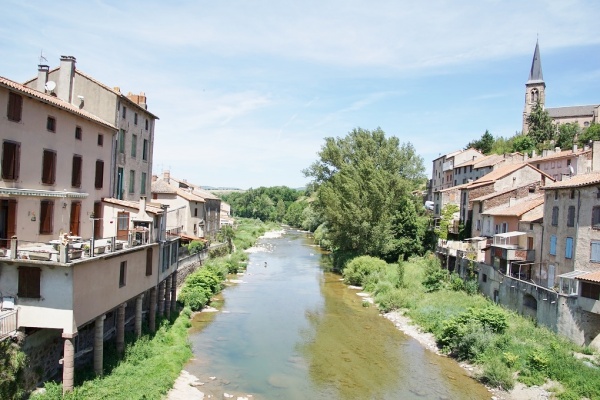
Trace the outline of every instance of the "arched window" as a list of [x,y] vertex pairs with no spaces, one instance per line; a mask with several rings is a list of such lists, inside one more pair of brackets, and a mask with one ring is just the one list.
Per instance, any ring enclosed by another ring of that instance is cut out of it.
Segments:
[[531,92],[531,99],[532,103],[537,102],[539,98],[539,93],[537,89],[535,87]]

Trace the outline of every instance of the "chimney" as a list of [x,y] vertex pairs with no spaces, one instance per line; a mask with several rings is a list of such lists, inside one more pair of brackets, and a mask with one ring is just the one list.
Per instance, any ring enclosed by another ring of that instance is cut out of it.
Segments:
[[555,152],[558,153],[562,150],[561,149],[560,147],[555,147]]
[[548,154],[548,150],[546,149],[545,148],[542,152],[542,157],[546,157]]
[[132,218],[132,221],[139,222],[152,222],[153,220],[146,212],[146,198],[145,196],[141,196],[140,198],[139,211],[135,218]]
[[573,144],[572,151],[574,153],[576,153],[578,149],[578,148],[577,144]]
[[76,59],[72,56],[61,56],[60,61],[60,66],[57,85],[57,90],[56,94],[58,98],[64,101],[71,103],[72,99],[73,85],[75,70]]
[[532,158],[535,158],[536,156],[536,150],[532,150]]
[[164,180],[168,183],[170,183],[170,171],[166,170],[168,171],[163,171],[163,180]]
[[144,92],[140,92],[140,94],[139,95],[135,95],[130,92],[129,92],[127,96],[128,99],[137,104],[141,107],[147,110],[146,96]]
[[45,93],[46,92],[45,87],[46,82],[48,81],[48,77],[49,67],[48,65],[38,65],[38,72],[37,85],[36,89],[40,92]]
[[154,174],[152,176],[152,182],[156,182],[158,180],[158,176]]

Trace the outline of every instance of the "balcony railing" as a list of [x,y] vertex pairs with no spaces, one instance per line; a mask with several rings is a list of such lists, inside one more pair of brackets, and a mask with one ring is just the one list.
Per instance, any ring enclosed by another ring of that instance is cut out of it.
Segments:
[[17,329],[17,317],[18,315],[17,310],[10,310],[8,311],[2,311],[0,314],[0,340],[3,340],[9,337],[15,333]]

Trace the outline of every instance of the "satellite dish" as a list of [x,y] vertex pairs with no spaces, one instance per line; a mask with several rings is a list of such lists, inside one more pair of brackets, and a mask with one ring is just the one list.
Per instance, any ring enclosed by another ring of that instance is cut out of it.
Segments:
[[45,85],[45,90],[51,92],[56,88],[56,83],[53,81],[47,81]]

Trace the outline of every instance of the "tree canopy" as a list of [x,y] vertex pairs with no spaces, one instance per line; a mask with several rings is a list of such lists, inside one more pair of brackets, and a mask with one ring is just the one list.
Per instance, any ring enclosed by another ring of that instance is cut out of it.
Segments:
[[382,257],[395,261],[401,253],[408,255],[420,246],[412,244],[406,244],[406,240],[421,240],[415,232],[419,232],[416,209],[411,191],[425,180],[423,159],[417,155],[411,143],[400,144],[399,139],[395,137],[386,138],[385,133],[379,128],[372,131],[356,128],[343,138],[326,138],[325,143],[318,154],[319,159],[304,171],[305,175],[312,178],[317,186],[317,200],[314,205],[315,210],[322,215],[328,229],[328,235],[334,249],[341,252]]

